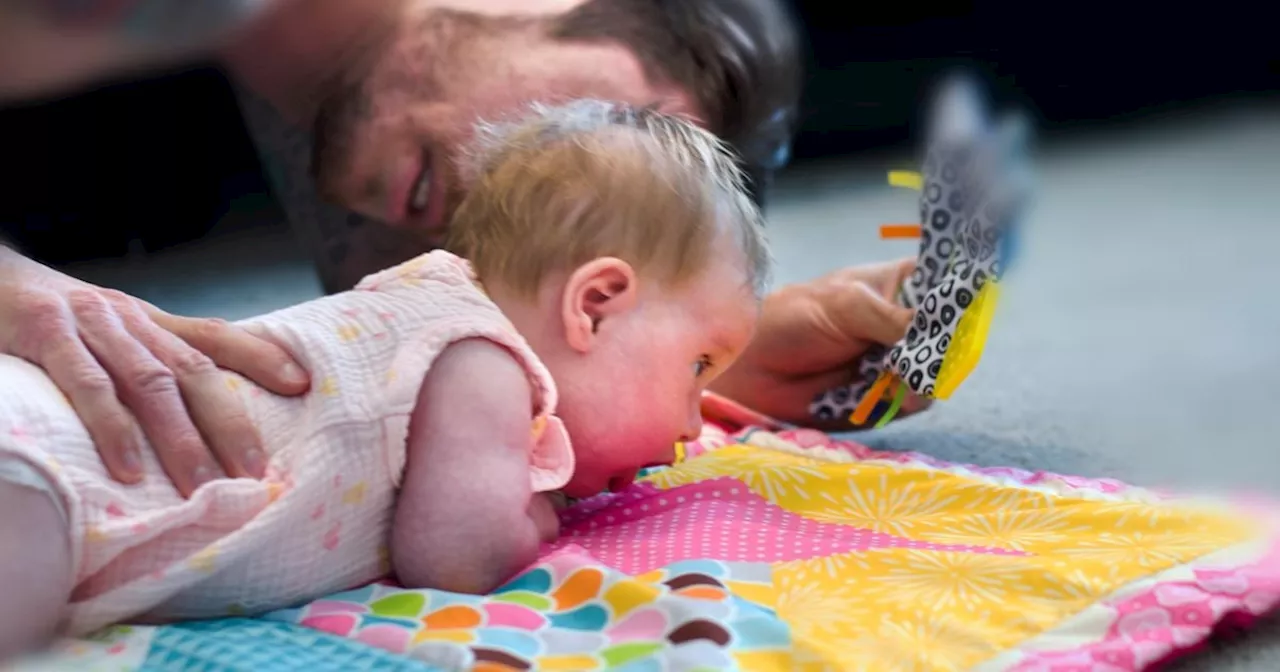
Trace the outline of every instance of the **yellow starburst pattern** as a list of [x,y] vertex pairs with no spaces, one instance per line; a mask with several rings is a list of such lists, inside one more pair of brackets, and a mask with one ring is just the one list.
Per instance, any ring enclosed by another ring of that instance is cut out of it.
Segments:
[[981,546],[1028,552],[1058,545],[1074,536],[1089,532],[1092,526],[1086,521],[1080,520],[1071,506],[1055,506],[1053,500],[1041,493],[1012,491],[986,500],[978,499],[954,516],[952,524],[940,529],[924,531],[918,536],[936,543]]
[[1059,549],[1059,553],[1070,558],[1076,563],[1130,566],[1144,570],[1160,570],[1205,554],[1224,546],[1218,539],[1187,534],[1181,530],[1158,530],[1121,530],[1113,532],[1100,532],[1077,539],[1072,547]]
[[834,466],[812,458],[775,451],[757,449],[741,445],[733,445],[710,452],[660,471],[648,477],[650,482],[661,488],[670,488],[715,478],[730,477],[741,481],[757,494],[774,503],[793,498],[807,499],[811,490],[830,476],[823,469]]
[[1177,530],[1179,534],[1191,533],[1221,543],[1231,543],[1250,536],[1258,532],[1252,521],[1231,515],[1230,511],[1211,505],[1175,501],[1163,502],[1133,500],[1108,502],[1106,506],[1093,509],[1098,529],[1120,531],[1161,531],[1166,532]]
[[940,611],[972,614],[991,609],[1034,591],[1036,584],[1043,583],[1044,572],[1022,556],[945,552],[929,550],[906,549],[901,551],[877,554],[876,573],[865,585],[868,593],[888,603],[901,602],[932,605]]
[[[774,568],[774,582],[778,592],[777,614],[791,626],[796,647],[828,660],[840,660],[841,669],[951,669],[946,666],[924,667],[911,650],[895,648],[903,645],[901,639],[871,642],[864,635],[877,632],[884,621],[913,622],[925,612],[966,625],[965,637],[982,645],[969,643],[963,648],[991,652],[1037,633],[1049,624],[1037,613],[1035,618],[1026,619],[1019,604],[1022,597],[1036,594],[1049,578],[1036,557],[942,552],[896,548],[835,555],[843,561],[835,575],[827,571],[823,558],[777,564]],[[856,653],[858,660],[845,660]]]
[[1132,580],[1142,575],[1131,568],[1112,565],[1076,566],[1057,556],[1033,557],[1030,561],[1045,569],[1044,580],[1018,599],[1018,614],[1010,616],[1004,623],[1003,627],[1022,631],[1032,636],[1059,623],[1067,615],[1074,614],[1104,598]]
[[795,565],[802,563],[787,563],[775,571],[776,599],[775,612],[791,626],[793,640],[816,641],[847,638],[861,631],[869,621],[873,621],[876,616],[871,607],[846,585],[822,583],[808,580],[794,572]]
[[805,560],[791,561],[779,567],[785,567],[790,576],[798,581],[821,580],[838,580],[855,572],[865,572],[871,568],[867,553],[863,552],[850,552],[852,553],[834,554]]
[[954,672],[971,668],[975,664],[990,657],[999,650],[990,640],[986,629],[978,624],[933,611],[918,609],[906,614],[892,614],[846,643],[838,653],[842,669],[876,672]]
[[788,501],[783,505],[796,513],[820,520],[909,538],[921,526],[931,527],[929,518],[946,517],[964,504],[952,484],[954,477],[943,474],[936,478],[924,472],[903,472],[883,467],[868,467],[865,471],[835,482],[828,480],[805,502]]

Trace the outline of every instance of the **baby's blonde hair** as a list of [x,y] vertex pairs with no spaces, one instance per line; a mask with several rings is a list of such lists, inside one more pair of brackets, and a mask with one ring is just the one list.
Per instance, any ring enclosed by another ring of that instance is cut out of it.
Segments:
[[759,210],[746,193],[743,174],[730,148],[712,134],[685,120],[649,109],[591,100],[582,100],[559,106],[535,105],[528,116],[507,124],[481,124],[463,177],[468,190],[451,221],[448,248],[470,260],[481,282],[498,283],[527,296],[533,296],[551,274],[569,271],[596,258],[611,256],[627,261],[646,277],[674,285],[695,277],[715,255],[741,255],[746,280],[758,298],[767,286],[770,259]]

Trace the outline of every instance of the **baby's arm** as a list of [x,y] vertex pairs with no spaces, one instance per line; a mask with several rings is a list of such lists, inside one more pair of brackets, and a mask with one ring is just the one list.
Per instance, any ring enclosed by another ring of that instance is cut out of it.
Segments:
[[394,518],[391,543],[393,566],[402,585],[476,594],[488,592],[535,559],[541,541],[558,533],[554,517],[546,519],[550,508],[531,493],[530,476],[532,389],[525,372],[510,352],[489,340],[469,339],[450,346],[437,358],[421,389],[410,425],[406,471]]

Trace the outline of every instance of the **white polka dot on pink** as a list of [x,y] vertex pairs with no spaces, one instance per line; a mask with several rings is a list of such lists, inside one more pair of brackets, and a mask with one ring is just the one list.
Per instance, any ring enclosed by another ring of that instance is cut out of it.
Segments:
[[599,561],[627,573],[642,573],[680,560],[711,559],[727,562],[777,562],[806,559],[880,548],[896,547],[985,553],[1016,554],[1010,551],[966,546],[934,544],[849,526],[810,519],[785,510],[760,497],[735,478],[718,478],[665,491],[644,483],[631,487],[623,493],[598,497],[567,513],[562,522],[562,537],[555,548],[571,544],[582,547]]

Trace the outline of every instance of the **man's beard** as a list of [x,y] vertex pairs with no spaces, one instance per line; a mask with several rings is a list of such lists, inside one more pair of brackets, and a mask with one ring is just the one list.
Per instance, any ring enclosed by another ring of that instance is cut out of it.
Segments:
[[321,196],[332,202],[335,189],[354,160],[360,136],[361,127],[367,125],[371,119],[373,106],[363,83],[352,83],[337,90],[320,104],[312,127],[311,144],[310,173]]

